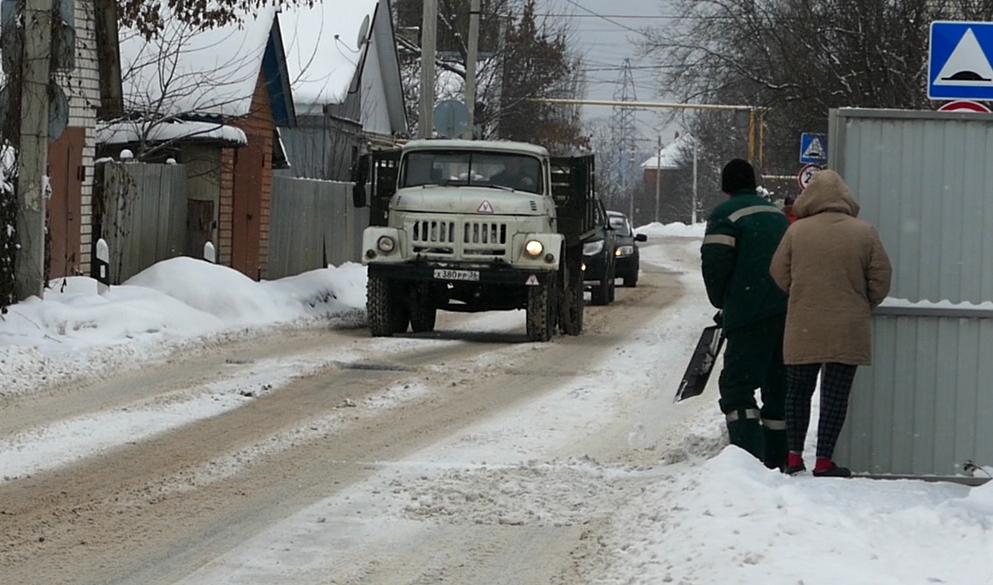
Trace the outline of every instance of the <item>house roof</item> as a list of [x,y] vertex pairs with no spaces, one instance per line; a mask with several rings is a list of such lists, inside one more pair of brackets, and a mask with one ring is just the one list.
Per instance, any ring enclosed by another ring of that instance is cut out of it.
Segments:
[[[365,59],[368,43],[372,33],[372,20],[377,8],[379,0],[350,0],[346,2],[318,3],[311,6],[300,4],[285,8],[280,12],[278,19],[285,46],[287,63],[296,103],[302,106],[340,104],[347,98],[357,72]],[[359,37],[363,23],[368,17],[369,25],[361,39]]]
[[688,135],[683,135],[672,142],[661,150],[661,153],[655,155],[644,161],[640,166],[645,170],[656,170],[660,168],[663,170],[675,170],[679,168],[682,160],[684,150],[692,146],[692,138]]
[[217,143],[232,146],[243,146],[247,144],[247,137],[242,129],[218,123],[174,120],[155,124],[131,121],[112,122],[99,124],[96,131],[98,145],[117,145],[138,143],[143,140],[149,143],[158,143],[178,141],[191,142],[195,141]]
[[276,46],[280,40],[274,28],[276,12],[274,8],[261,8],[253,14],[247,14],[240,22],[210,30],[198,31],[174,18],[163,15],[164,29],[149,41],[136,31],[123,28],[119,34],[125,109],[130,112],[182,117],[213,116],[228,118],[248,116],[259,75],[263,72],[273,103],[274,115],[292,119],[293,111],[287,83],[278,79],[280,75],[285,76],[285,67],[280,67],[282,53]]
[[515,153],[524,153],[534,156],[545,157],[550,156],[546,148],[527,143],[507,141],[482,141],[460,140],[413,140],[405,144],[403,148],[405,151],[410,150],[464,150],[487,151]]

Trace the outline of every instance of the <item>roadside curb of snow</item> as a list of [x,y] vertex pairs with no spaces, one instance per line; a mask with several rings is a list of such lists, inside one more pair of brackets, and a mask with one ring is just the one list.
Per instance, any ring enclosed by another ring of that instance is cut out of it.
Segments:
[[92,384],[110,376],[166,362],[184,354],[219,348],[226,344],[283,332],[312,330],[327,327],[335,329],[351,329],[365,327],[366,317],[364,310],[356,309],[343,314],[302,319],[293,322],[270,325],[244,327],[184,339],[147,341],[137,340],[133,343],[104,346],[72,355],[58,356],[45,356],[34,347],[14,347],[0,348],[0,379],[4,380],[0,393],[0,401],[45,391],[61,385]]

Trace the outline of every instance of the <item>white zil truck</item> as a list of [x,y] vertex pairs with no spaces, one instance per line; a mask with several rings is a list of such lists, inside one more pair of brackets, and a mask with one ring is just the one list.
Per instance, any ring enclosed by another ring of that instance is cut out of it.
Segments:
[[584,304],[582,265],[582,242],[593,234],[602,209],[594,190],[593,156],[550,157],[545,148],[523,143],[489,141],[423,140],[410,142],[400,149],[381,151],[362,157],[355,169],[354,205],[370,208],[370,224],[363,235],[363,261],[368,267],[368,322],[373,336],[389,336],[407,331],[428,332],[434,329],[437,310],[468,312],[525,309],[528,339],[547,342],[558,330],[571,336],[582,333]]

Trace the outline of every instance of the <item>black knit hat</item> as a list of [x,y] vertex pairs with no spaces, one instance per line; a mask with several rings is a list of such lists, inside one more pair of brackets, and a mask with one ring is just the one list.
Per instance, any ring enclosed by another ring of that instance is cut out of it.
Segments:
[[757,187],[754,169],[747,161],[740,159],[735,159],[726,164],[722,172],[722,191],[730,195],[745,190],[749,190],[754,191]]

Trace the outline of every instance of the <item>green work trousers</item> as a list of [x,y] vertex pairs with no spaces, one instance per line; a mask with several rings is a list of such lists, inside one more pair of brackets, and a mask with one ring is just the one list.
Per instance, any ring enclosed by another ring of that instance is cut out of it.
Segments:
[[[785,396],[786,391],[785,368],[783,361],[783,340],[785,325],[785,315],[779,315],[727,332],[724,366],[719,382],[721,411],[725,415],[731,443],[748,451],[770,468],[785,466],[786,454]],[[755,393],[757,389],[761,391],[761,408],[757,403]]]

